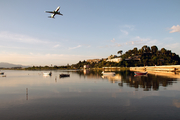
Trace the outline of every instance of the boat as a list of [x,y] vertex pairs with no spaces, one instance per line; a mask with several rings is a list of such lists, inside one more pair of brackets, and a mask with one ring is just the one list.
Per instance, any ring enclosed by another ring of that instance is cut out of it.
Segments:
[[105,75],[115,75],[115,72],[104,72],[103,70],[102,74]]
[[70,74],[60,74],[59,76],[60,78],[63,77],[70,77]]
[[0,75],[4,75],[4,72],[0,72]]
[[50,73],[44,73],[42,74],[46,76],[49,75],[51,76],[52,74],[52,72],[48,72]]
[[134,72],[135,75],[147,75],[147,72]]

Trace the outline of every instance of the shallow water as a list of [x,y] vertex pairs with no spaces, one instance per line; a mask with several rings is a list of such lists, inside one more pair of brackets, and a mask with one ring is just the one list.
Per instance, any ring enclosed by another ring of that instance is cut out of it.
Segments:
[[[5,73],[6,77],[0,77],[0,120],[65,120],[74,119],[83,120],[116,120],[114,119],[123,120],[141,119],[150,120],[154,119],[163,120],[167,120],[171,119],[175,120],[180,118],[180,79],[147,74],[147,76],[134,76],[133,72],[116,72],[116,76],[101,76],[101,72],[81,71],[52,71],[52,76],[43,76],[43,73],[48,71],[20,71],[6,70]],[[59,78],[60,73],[69,73],[71,77]]]

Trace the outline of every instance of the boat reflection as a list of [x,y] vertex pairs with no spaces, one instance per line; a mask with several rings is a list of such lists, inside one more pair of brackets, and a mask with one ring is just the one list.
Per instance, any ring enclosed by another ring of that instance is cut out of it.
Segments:
[[125,86],[135,88],[136,90],[141,89],[143,89],[143,91],[149,91],[153,90],[154,91],[158,91],[160,88],[160,86],[165,87],[171,86],[176,82],[178,78],[174,78],[170,76],[161,76],[156,74],[138,75],[134,76],[134,72],[128,71],[118,71],[114,72],[117,74],[113,75],[103,75],[102,77],[102,71],[95,71],[86,70],[82,71],[76,71],[77,74],[81,77],[83,76],[85,78],[92,78],[102,80],[107,80],[111,83],[114,83],[119,85],[117,86],[123,87]]
[[60,78],[70,77],[70,74],[60,74],[59,77]]
[[80,77],[95,78],[96,79],[97,78],[101,78],[102,74],[101,75],[102,71],[86,70],[85,68],[85,70],[75,71],[72,73],[77,73],[79,76]]
[[121,81],[121,75],[119,74],[115,74],[117,75],[103,75],[102,77],[103,79],[107,79],[112,83],[122,82]]

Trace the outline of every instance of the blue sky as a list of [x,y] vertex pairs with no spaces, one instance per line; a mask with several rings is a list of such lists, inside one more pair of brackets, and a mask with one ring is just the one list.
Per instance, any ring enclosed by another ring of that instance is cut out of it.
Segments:
[[[0,0],[0,16],[1,14],[0,23],[0,55],[1,57],[0,62],[6,62],[25,65],[61,65],[72,64],[89,59],[106,58],[111,55],[117,55],[118,50],[122,50],[125,52],[136,47],[139,49],[144,45],[151,46],[156,45],[159,49],[164,48],[171,50],[180,56],[180,6],[180,0],[105,0],[33,0]],[[51,14],[43,12],[54,10],[60,5],[60,11],[64,16],[55,15],[55,19],[47,18]]]

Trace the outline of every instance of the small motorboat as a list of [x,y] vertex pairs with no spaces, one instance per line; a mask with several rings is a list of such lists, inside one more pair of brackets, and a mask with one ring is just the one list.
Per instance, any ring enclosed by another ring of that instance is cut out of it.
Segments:
[[46,76],[49,75],[51,76],[52,74],[52,72],[48,72],[50,73],[44,73],[42,74]]
[[147,75],[147,72],[134,72],[135,75]]
[[103,70],[102,74],[105,75],[115,75],[115,72],[104,72]]
[[4,72],[0,72],[0,75],[4,75]]
[[59,76],[60,78],[65,77],[70,77],[70,74],[60,74]]

